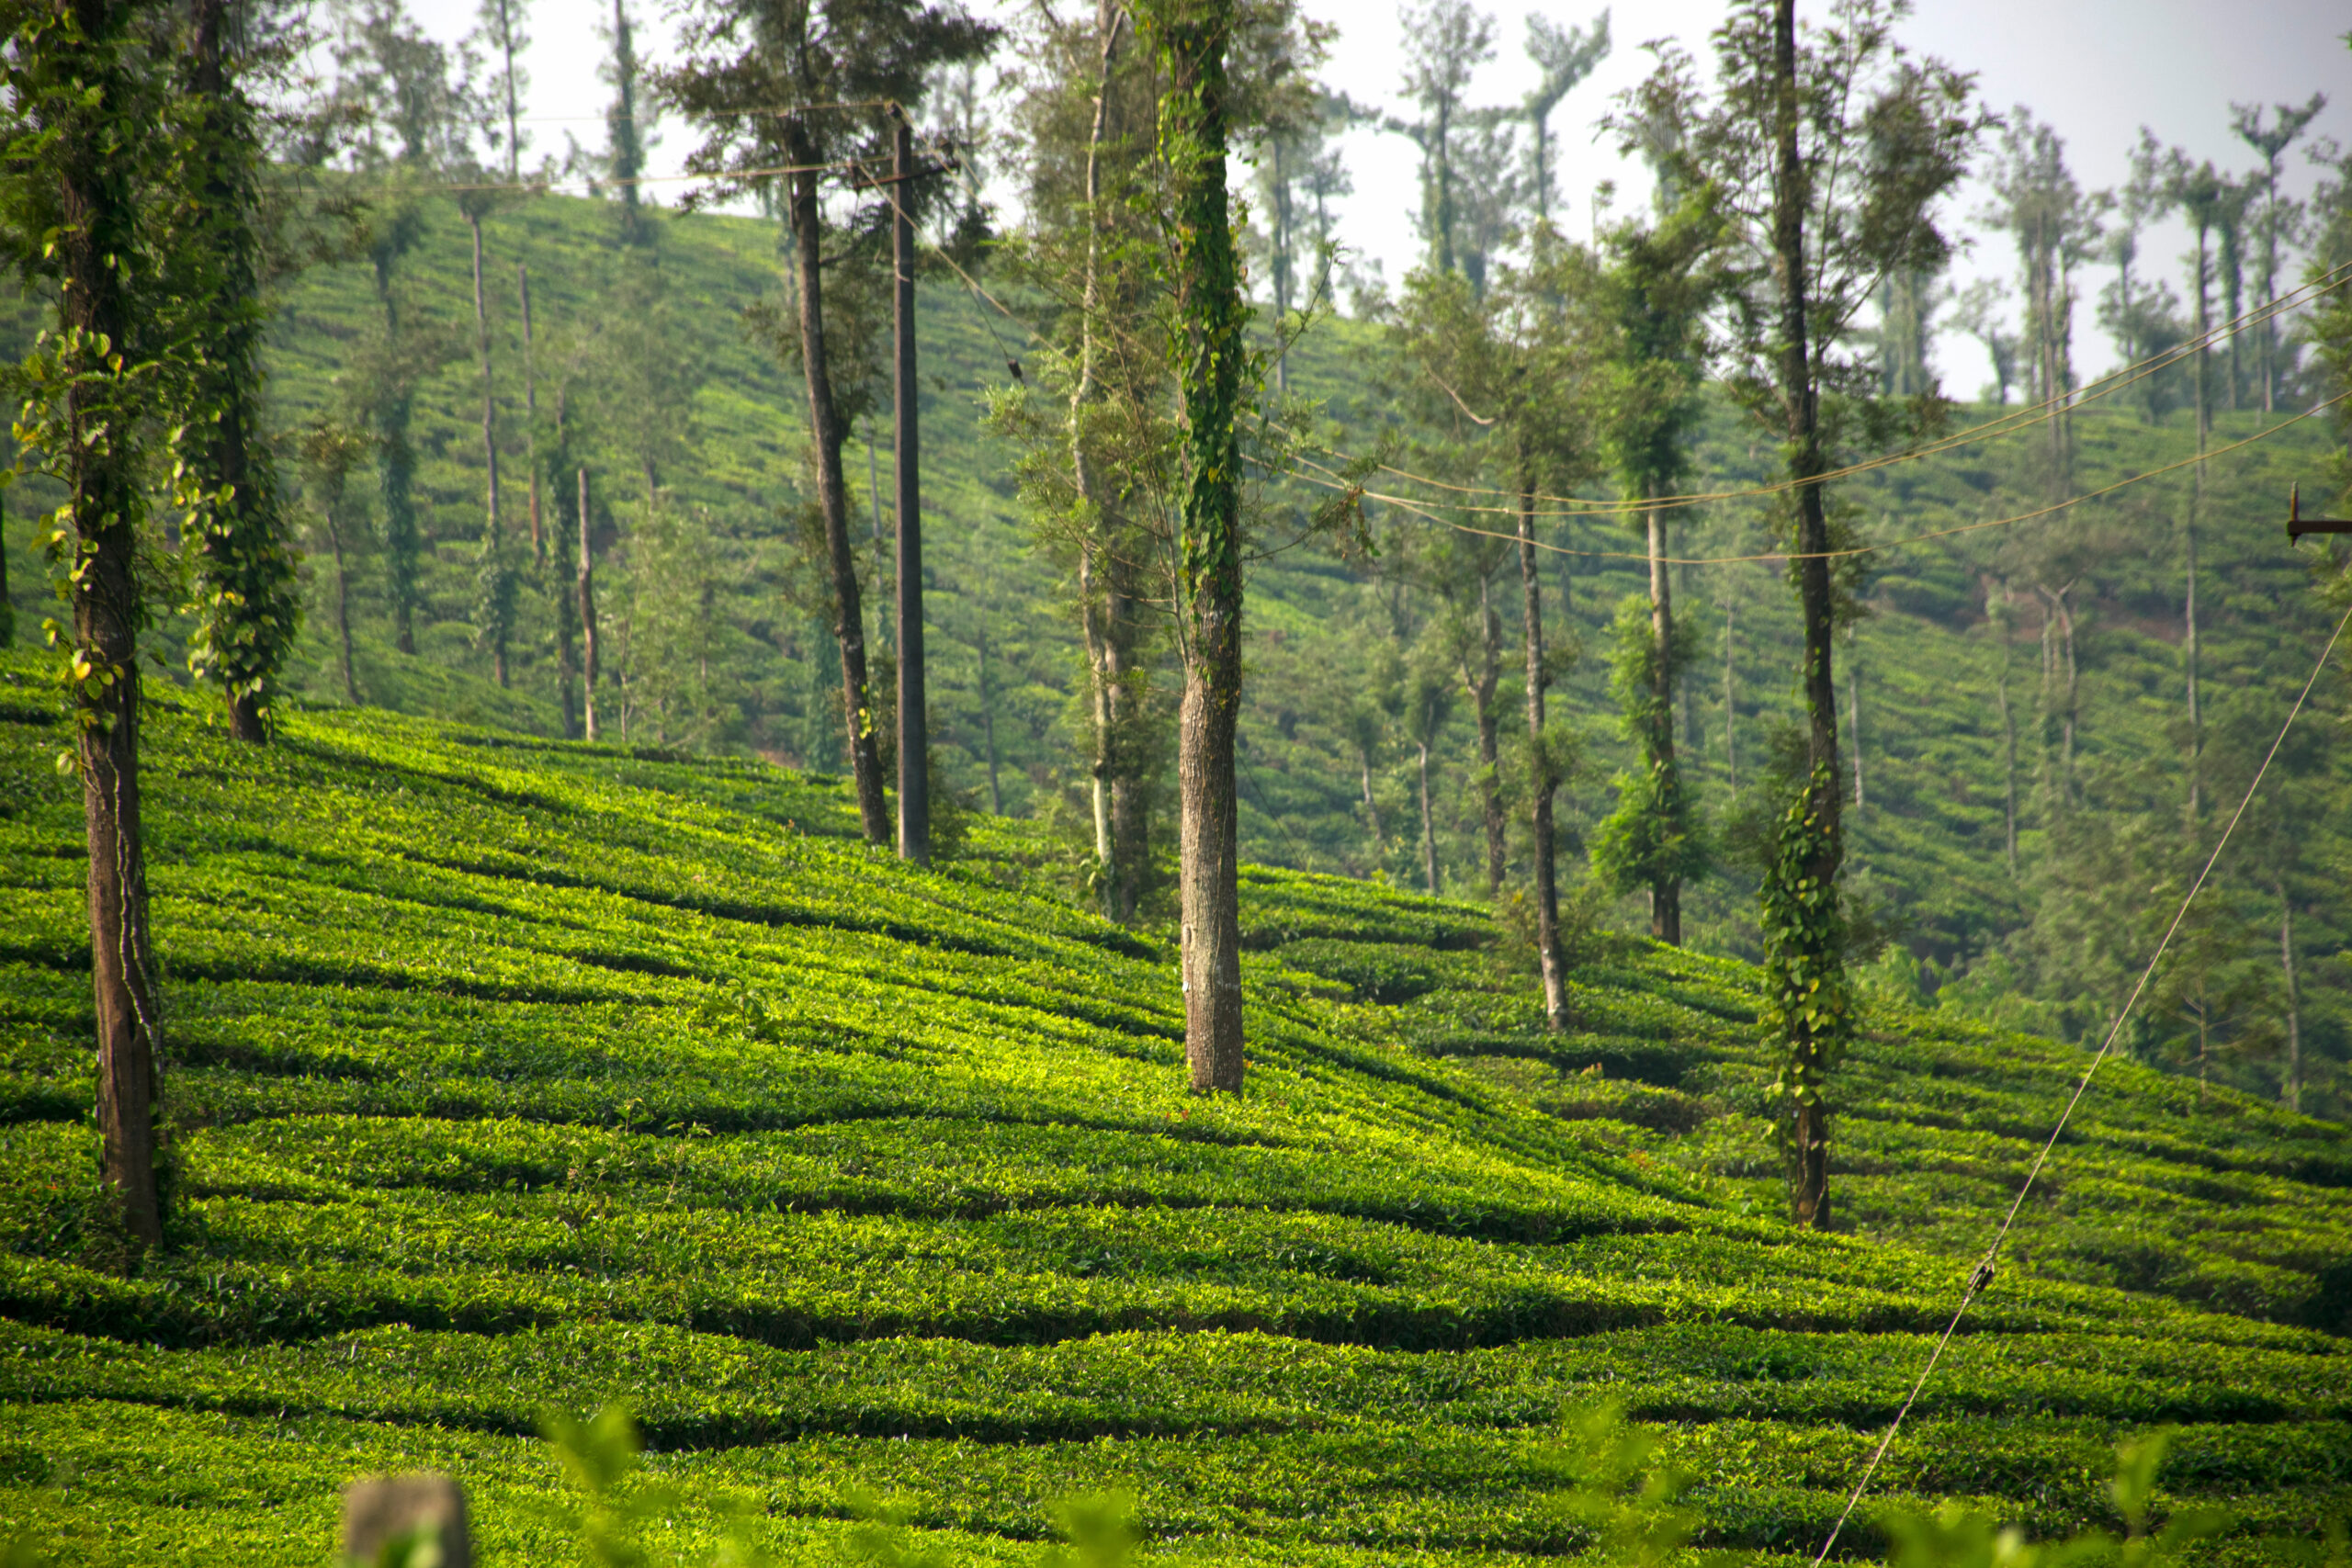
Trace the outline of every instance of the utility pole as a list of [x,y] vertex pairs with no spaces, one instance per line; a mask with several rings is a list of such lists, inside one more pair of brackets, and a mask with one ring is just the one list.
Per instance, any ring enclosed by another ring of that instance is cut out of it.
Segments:
[[893,164],[891,205],[893,213],[895,378],[894,400],[897,549],[896,574],[899,853],[903,860],[927,866],[931,850],[924,660],[918,406],[914,233],[909,208],[910,182],[916,176],[911,128],[903,108],[893,103]]

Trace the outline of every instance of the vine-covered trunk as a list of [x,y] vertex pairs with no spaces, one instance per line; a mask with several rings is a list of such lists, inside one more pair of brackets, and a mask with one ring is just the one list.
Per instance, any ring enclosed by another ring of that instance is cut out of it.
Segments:
[[[1653,647],[1651,664],[1652,692],[1647,738],[1648,763],[1658,783],[1657,799],[1662,809],[1675,808],[1678,821],[1679,784],[1674,732],[1675,673],[1673,614],[1670,578],[1666,562],[1665,526],[1662,513],[1654,506],[1645,513]],[[1654,879],[1650,890],[1652,935],[1654,939],[1678,947],[1680,941],[1680,876],[1663,872]]]
[[863,613],[854,550],[847,531],[847,497],[841,454],[846,433],[831,391],[823,332],[820,204],[814,146],[804,126],[796,118],[786,121],[786,140],[790,160],[798,171],[791,176],[792,225],[797,252],[798,324],[809,410],[809,427],[816,457],[819,496],[833,588],[834,633],[841,653],[845,727],[863,830],[869,842],[888,846],[891,839],[890,817],[880,770],[867,673]]
[[1829,1134],[1826,1080],[1841,1054],[1849,1022],[1843,963],[1844,931],[1837,884],[1842,862],[1842,795],[1833,662],[1835,612],[1825,499],[1818,479],[1827,467],[1820,437],[1817,380],[1811,345],[1805,226],[1810,178],[1800,151],[1794,0],[1773,0],[1776,193],[1771,240],[1781,318],[1777,389],[1787,411],[1788,477],[1795,485],[1796,525],[1792,570],[1799,594],[1804,649],[1803,681],[1809,773],[1781,825],[1777,853],[1764,890],[1767,1010],[1783,1043],[1781,1077],[1794,1217],[1800,1226],[1826,1229],[1832,1224],[1826,1165]]
[[232,738],[257,744],[268,740],[271,689],[300,624],[295,566],[267,444],[259,438],[264,382],[260,355],[264,322],[252,216],[257,197],[253,185],[262,154],[251,108],[230,75],[229,58],[230,0],[197,0],[191,18],[190,83],[200,119],[187,145],[204,205],[195,244],[201,247],[209,296],[203,316],[208,330],[195,376],[196,433],[191,443],[191,466],[208,496],[193,514],[203,619],[195,648],[198,667],[221,682]]
[[1227,87],[1225,61],[1232,12],[1218,0],[1170,0],[1157,20],[1162,66],[1161,149],[1167,164],[1177,316],[1183,325],[1177,347],[1185,426],[1178,592],[1186,682],[1180,716],[1181,902],[1190,1082],[1195,1092],[1240,1091],[1244,1071],[1238,899],[1237,726],[1241,695],[1243,592],[1238,416],[1246,322],[1227,185]]
[[[93,979],[98,1059],[96,1116],[102,1138],[102,1170],[130,1239],[144,1247],[162,1241],[154,1126],[159,991],[150,941],[140,811],[138,634],[144,617],[135,558],[141,477],[123,377],[96,351],[74,350],[81,361],[64,393],[63,463],[74,558],[71,580],[78,765],[84,789]],[[130,7],[107,0],[73,0],[70,25],[48,36],[49,72],[86,90],[51,122],[62,225],[56,233],[62,326],[87,341],[123,345],[131,338],[131,307],[120,257],[134,255],[132,193],[117,142],[132,87],[121,60]]]
[[1554,814],[1555,795],[1559,783],[1545,741],[1546,672],[1544,642],[1541,581],[1533,533],[1534,485],[1523,476],[1521,487],[1518,529],[1524,605],[1525,700],[1529,747],[1532,842],[1537,922],[1536,939],[1544,988],[1546,1025],[1553,1032],[1564,1030],[1566,1020],[1565,959],[1560,941]]
[[931,854],[920,473],[920,405],[917,375],[914,236],[906,203],[910,200],[914,162],[910,125],[902,112],[894,118],[893,261],[894,268],[896,589],[899,854],[905,860],[927,866]]

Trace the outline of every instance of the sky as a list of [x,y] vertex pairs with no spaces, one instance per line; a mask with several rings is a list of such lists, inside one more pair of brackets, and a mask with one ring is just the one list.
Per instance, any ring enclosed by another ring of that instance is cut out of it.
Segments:
[[[1997,112],[2022,105],[2064,137],[2070,166],[2086,191],[2120,185],[2143,124],[2164,142],[2228,170],[2250,167],[2256,155],[2230,133],[2233,103],[2299,104],[2321,91],[2332,100],[2311,131],[2352,145],[2352,52],[2342,40],[2352,16],[2338,0],[1921,0],[1897,35],[1910,49],[1974,73],[1984,101]],[[1616,182],[1620,210],[1641,199],[1647,179],[1592,130],[1612,97],[1646,73],[1645,41],[1673,38],[1704,60],[1708,32],[1725,14],[1722,0],[1642,0],[1611,15],[1612,53],[1554,113],[1564,223],[1572,237],[1589,231],[1591,193],[1601,181]],[[607,46],[595,25],[610,0],[536,0],[529,7],[532,152],[562,152],[565,132],[599,146],[607,90],[596,74]],[[1421,259],[1414,225],[1418,152],[1404,138],[1360,127],[1343,142],[1356,193],[1338,203],[1338,237],[1394,281]],[[1307,13],[1340,28],[1324,79],[1359,101],[1398,107],[1406,33],[1398,9],[1384,0],[1304,0]],[[1534,82],[1524,47],[1529,14],[1583,26],[1602,7],[1497,1],[1497,55],[1472,82],[1475,102],[1514,104]],[[1971,396],[1992,377],[1984,352],[1964,336],[1941,335],[1935,352],[1948,391]],[[2092,268],[2075,318],[2075,364],[2086,377],[2112,367],[2116,355],[2096,324],[2091,300],[2110,272]],[[2018,269],[2006,235],[1984,233],[1953,267],[1956,283],[1988,275],[2009,282]],[[451,39],[472,28],[476,0],[411,0],[422,25]],[[2143,240],[2142,267],[2177,273],[2188,235],[2176,221]],[[667,7],[637,0],[640,54],[656,60],[668,54]],[[653,156],[653,173],[673,173],[692,139],[689,129],[666,125]],[[1973,231],[1984,195],[1973,186],[1958,194],[1946,213],[1957,231]],[[2316,175],[2298,147],[2287,158],[2285,189],[2307,195]],[[1010,11],[1007,0],[974,0],[977,11]],[[1825,14],[1819,0],[1800,0],[1800,18]]]

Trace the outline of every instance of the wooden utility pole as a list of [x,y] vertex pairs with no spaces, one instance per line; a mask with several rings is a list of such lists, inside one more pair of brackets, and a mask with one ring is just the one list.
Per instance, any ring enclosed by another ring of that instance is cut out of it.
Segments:
[[904,860],[928,865],[931,852],[928,788],[928,750],[924,660],[914,237],[909,208],[910,184],[916,175],[910,126],[902,108],[892,104],[895,384],[894,393],[897,550],[896,573],[899,856]]

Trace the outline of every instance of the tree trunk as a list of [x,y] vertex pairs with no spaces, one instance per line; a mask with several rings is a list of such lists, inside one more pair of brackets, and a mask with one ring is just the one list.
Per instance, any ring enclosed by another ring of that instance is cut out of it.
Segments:
[[[503,571],[494,389],[484,288],[481,214],[470,209],[465,214],[470,229],[474,310],[477,328],[478,364],[481,381],[481,428],[486,464],[486,517],[482,556],[493,575]],[[502,689],[510,685],[507,660],[508,630],[503,609],[493,605],[492,634],[494,677]]]
[[[1788,412],[1789,478],[1797,483],[1796,562],[1805,656],[1803,683],[1811,776],[1804,787],[1804,807],[1816,828],[1798,874],[1805,884],[1826,892],[1834,908],[1842,860],[1842,795],[1833,664],[1835,602],[1830,574],[1825,499],[1816,479],[1827,468],[1820,440],[1818,395],[1811,350],[1804,225],[1810,182],[1799,148],[1794,0],[1773,0],[1777,186],[1772,240],[1781,312],[1780,391]],[[1828,1127],[1824,1085],[1838,1043],[1799,1010],[1790,1010],[1786,1045],[1799,1091],[1790,1096],[1793,1215],[1801,1226],[1827,1230],[1832,1221],[1826,1174]],[[1837,982],[1843,958],[1823,931],[1808,929],[1784,956],[1784,968],[1813,982]]]
[[582,640],[582,716],[585,739],[593,743],[600,739],[596,700],[600,672],[600,639],[594,596],[593,566],[593,542],[588,471],[584,466],[578,469],[578,513],[579,557],[577,566],[577,600]]
[[2280,943],[2286,1009],[2287,1060],[2283,1099],[2289,1110],[2299,1114],[2302,1075],[2300,1031],[2300,1001],[2295,967],[2292,908],[2281,877],[2273,883],[2281,906]]
[[1473,663],[1471,649],[1465,649],[1462,678],[1473,703],[1478,735],[1480,763],[1478,784],[1487,854],[1487,888],[1489,900],[1499,896],[1507,864],[1507,823],[1500,789],[1498,725],[1494,704],[1499,679],[1500,625],[1491,604],[1490,578],[1482,577],[1479,586],[1479,633]]
[[1124,6],[1098,5],[1099,56],[1094,112],[1090,129],[1084,177],[1088,244],[1080,320],[1079,373],[1071,394],[1069,423],[1074,483],[1084,507],[1079,564],[1080,622],[1089,664],[1094,753],[1091,768],[1099,893],[1105,915],[1125,924],[1135,918],[1148,849],[1148,803],[1133,729],[1140,718],[1135,656],[1138,609],[1133,568],[1120,558],[1118,513],[1099,474],[1090,443],[1087,411],[1099,399],[1097,324],[1105,307],[1102,272],[1103,151],[1120,129],[1113,82],[1128,18]]
[[2005,850],[2007,868],[2014,882],[2018,869],[2018,798],[2015,717],[2008,699],[2007,683],[2010,662],[2010,650],[2007,625],[1997,621],[1994,624],[2001,641],[1996,689],[1997,708],[2002,726],[2005,760]]
[[1531,813],[1538,953],[1543,982],[1547,1029],[1558,1033],[1566,1023],[1565,962],[1559,930],[1554,805],[1557,783],[1545,745],[1547,673],[1544,660],[1541,582],[1533,533],[1534,485],[1532,476],[1521,474],[1518,525],[1524,607],[1525,698],[1530,752]]
[[907,208],[915,169],[910,127],[902,112],[895,118],[893,210],[896,492],[899,855],[905,860],[928,866],[931,851],[920,469],[914,235]]
[[1727,789],[1736,795],[1737,789],[1736,736],[1736,671],[1734,641],[1736,627],[1736,605],[1725,603],[1724,659],[1724,731],[1726,750]]
[[1359,750],[1362,791],[1375,863],[1380,860],[1384,840],[1373,784],[1372,750],[1369,745],[1360,745]]
[[260,745],[269,740],[270,690],[300,620],[295,571],[266,441],[260,439],[263,323],[252,216],[255,204],[254,172],[262,158],[250,107],[230,76],[229,0],[198,0],[192,14],[191,85],[203,116],[200,131],[189,143],[204,205],[202,238],[213,275],[196,396],[209,415],[193,444],[195,478],[215,497],[198,509],[198,567],[206,622],[198,646],[202,668],[222,682],[232,738]]
[[1864,751],[1860,716],[1860,698],[1858,634],[1849,628],[1849,637],[1848,690],[1849,724],[1847,742],[1851,759],[1853,777],[1853,804],[1859,822],[1866,806]]
[[[1670,579],[1665,561],[1665,525],[1662,513],[1654,507],[1645,513],[1653,641],[1653,707],[1648,741],[1651,767],[1679,788],[1674,725],[1675,684],[1672,665],[1673,626]],[[1661,876],[1654,879],[1650,892],[1653,939],[1673,945],[1680,945],[1679,877]]]
[[1419,796],[1421,828],[1421,840],[1426,891],[1431,897],[1440,897],[1442,889],[1434,833],[1430,764],[1430,746],[1425,742],[1417,743],[1419,761]]
[[[130,1238],[142,1249],[162,1242],[154,1124],[160,995],[150,942],[140,812],[138,633],[143,613],[135,558],[141,496],[141,468],[114,403],[121,390],[99,352],[76,350],[82,362],[64,393],[67,450],[62,454],[74,541],[70,592],[75,662],[90,671],[73,684],[87,847],[87,887],[98,1061],[96,1117],[103,1143],[102,1170]],[[52,36],[46,73],[85,85],[88,94],[50,122],[63,223],[54,238],[62,275],[59,310],[65,332],[116,345],[130,342],[131,315],[119,258],[135,254],[130,175],[113,146],[119,128],[110,120],[131,94],[120,60],[129,9],[100,0],[75,0],[70,9],[79,28]]]
[[890,818],[881,776],[867,682],[866,654],[860,592],[846,521],[847,498],[840,455],[845,434],[832,393],[822,329],[820,223],[816,156],[805,127],[796,118],[786,122],[788,158],[800,171],[792,175],[792,221],[797,250],[798,316],[812,438],[816,450],[819,494],[832,578],[836,637],[841,649],[845,725],[863,829],[867,841],[887,847],[891,840]]
[[546,561],[541,494],[540,457],[537,440],[535,352],[529,288],[526,264],[518,260],[516,266],[526,378],[526,415],[528,427],[528,522],[534,561],[543,567]]
[[986,755],[991,816],[1002,817],[1003,810],[999,774],[999,758],[993,722],[993,689],[990,678],[988,615],[992,578],[984,570],[977,641],[979,699]]
[[328,508],[327,525],[336,580],[336,623],[340,647],[341,671],[348,702],[355,706],[361,705],[356,680],[353,638],[351,630],[348,574],[339,523],[334,514],[341,500],[339,484],[338,493]]
[[[2188,730],[2187,761],[2188,776],[2188,814],[2191,827],[2201,818],[2201,717],[2199,698],[2197,525],[2203,498],[2203,467],[2201,460],[2195,468],[2190,506],[2184,527],[2184,555],[2186,573],[2183,657],[2185,669]],[[2203,444],[2200,433],[2200,455]]]
[[1241,696],[1243,592],[1237,423],[1247,311],[1240,297],[1227,185],[1227,126],[1226,52],[1229,21],[1225,6],[1195,3],[1159,20],[1166,84],[1161,100],[1160,147],[1168,166],[1170,219],[1177,284],[1177,319],[1187,324],[1179,350],[1187,457],[1182,512],[1178,592],[1186,678],[1180,721],[1179,778],[1182,795],[1182,909],[1190,1080],[1194,1092],[1241,1090],[1245,1070],[1238,903],[1237,727]]

